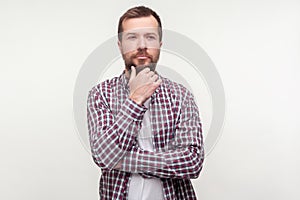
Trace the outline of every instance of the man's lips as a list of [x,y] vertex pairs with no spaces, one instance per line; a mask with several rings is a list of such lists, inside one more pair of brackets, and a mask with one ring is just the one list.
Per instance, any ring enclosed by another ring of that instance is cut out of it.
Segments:
[[143,55],[145,54],[141,55],[136,55],[135,58],[140,59],[147,59],[147,58],[151,59],[151,56],[147,55]]
[[136,56],[137,59],[146,59],[150,57],[144,56]]

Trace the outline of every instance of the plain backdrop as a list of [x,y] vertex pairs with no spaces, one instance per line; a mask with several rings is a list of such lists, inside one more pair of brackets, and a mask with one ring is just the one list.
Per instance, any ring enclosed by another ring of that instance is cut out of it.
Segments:
[[264,199],[283,200],[300,200],[300,160],[299,129],[300,99],[299,89],[300,81],[300,2],[289,0],[239,0],[181,1],[159,0],[148,1],[44,0],[38,1],[0,0],[0,89],[1,93],[0,104],[0,131],[1,135],[0,146],[1,169],[0,174],[0,199],[7,200],[51,200],[55,199],[60,200],[94,200],[98,199],[98,183],[100,171],[93,162],[90,155],[83,146],[76,131],[73,119],[73,91],[77,75],[84,61],[93,50],[116,33],[118,20],[121,14],[130,7],[136,5],[146,5],[158,12],[165,28],[182,33],[197,42],[207,53],[213,61],[222,79],[226,95],[226,119],[221,137],[211,154],[206,158],[205,165],[199,178],[193,181],[199,200],[245,200]]

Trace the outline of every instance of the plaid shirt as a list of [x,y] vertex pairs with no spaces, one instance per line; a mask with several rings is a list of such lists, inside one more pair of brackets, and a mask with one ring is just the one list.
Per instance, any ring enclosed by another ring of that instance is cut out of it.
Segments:
[[196,196],[191,183],[190,179],[197,178],[202,168],[204,157],[203,141],[201,124],[198,109],[194,101],[193,95],[185,88],[181,85],[160,76],[162,82],[151,97],[150,105],[149,109],[152,132],[154,152],[147,151],[140,148],[137,141],[137,135],[141,127],[143,116],[147,109],[145,106],[141,106],[128,98],[129,94],[128,82],[124,73],[120,76],[103,82],[93,87],[89,93],[87,105],[88,116],[87,117],[91,149],[94,161],[102,169],[102,175],[100,181],[99,191],[101,200],[109,200],[116,199],[120,200],[128,198],[128,190],[130,182],[131,173],[138,173],[146,178],[157,177],[161,179],[163,187],[164,199],[169,200],[195,200]]

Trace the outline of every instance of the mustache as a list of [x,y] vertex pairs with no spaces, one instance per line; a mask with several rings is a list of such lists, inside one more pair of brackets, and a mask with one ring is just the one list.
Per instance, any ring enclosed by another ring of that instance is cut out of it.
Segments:
[[139,51],[135,54],[130,57],[132,58],[136,58],[140,56],[144,56],[150,58],[152,61],[153,57],[153,56],[150,55],[146,52],[148,51],[143,50],[141,51]]

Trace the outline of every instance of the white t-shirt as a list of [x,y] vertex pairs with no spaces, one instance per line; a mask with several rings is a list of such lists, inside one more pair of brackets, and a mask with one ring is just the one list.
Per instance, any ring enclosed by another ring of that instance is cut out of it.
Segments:
[[[129,187],[129,195],[128,193],[129,200],[163,200],[163,189],[161,180],[158,178],[144,178],[138,174],[134,173],[133,173],[131,177],[131,179]],[[138,136],[138,141],[140,148],[145,149],[143,150],[153,151],[153,144],[151,134],[151,129],[150,116],[149,109],[144,113],[144,118],[143,118],[141,130]],[[143,104],[148,108],[149,108],[150,99],[150,98]]]

